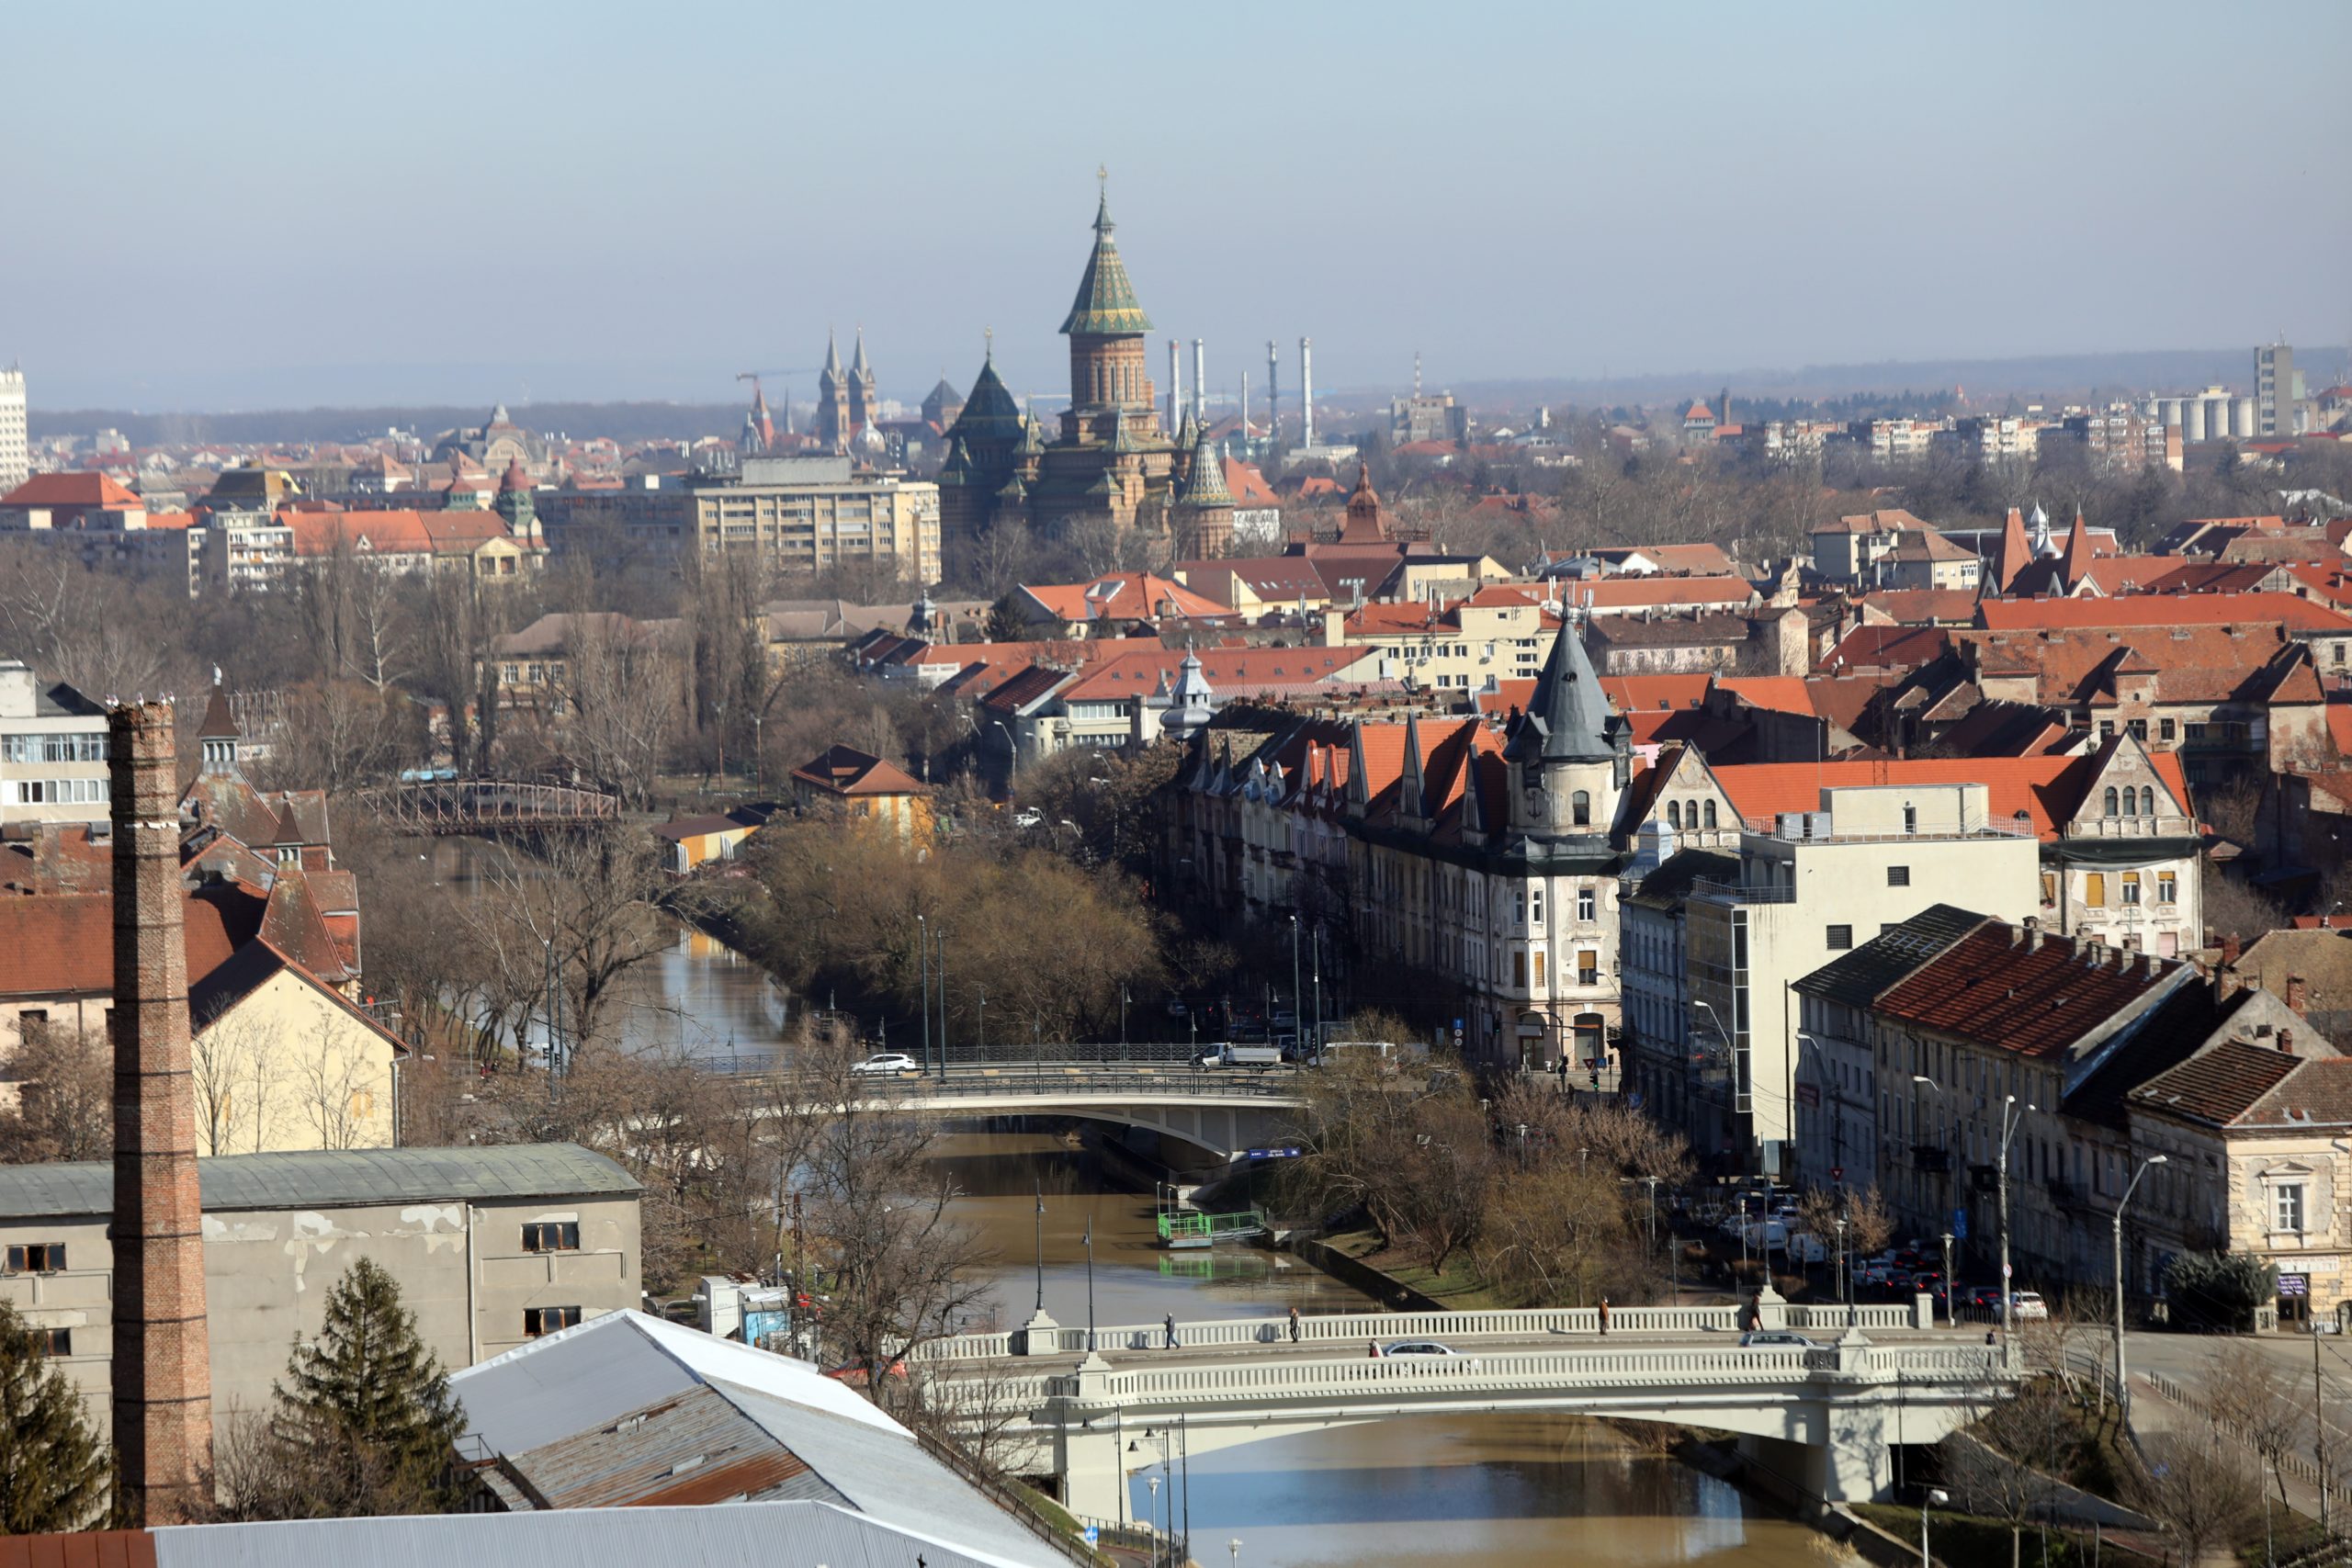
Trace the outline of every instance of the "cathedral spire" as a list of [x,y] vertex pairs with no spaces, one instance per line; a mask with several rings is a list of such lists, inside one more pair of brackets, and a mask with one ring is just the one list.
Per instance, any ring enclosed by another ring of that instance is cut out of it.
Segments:
[[1152,326],[1138,302],[1113,236],[1114,226],[1108,212],[1106,183],[1093,224],[1095,239],[1074,303],[1059,330],[1065,335],[1122,336],[1148,333]]
[[856,329],[854,352],[852,367],[853,372],[862,376],[870,374],[863,335],[863,330],[861,325]]

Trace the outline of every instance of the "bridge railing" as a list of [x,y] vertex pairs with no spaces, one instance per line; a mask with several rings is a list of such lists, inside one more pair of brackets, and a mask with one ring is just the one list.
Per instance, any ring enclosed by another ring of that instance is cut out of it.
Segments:
[[909,1102],[944,1102],[1011,1095],[1113,1100],[1123,1098],[1186,1096],[1225,1100],[1251,1100],[1295,1105],[1305,1103],[1306,1085],[1296,1074],[1228,1071],[1168,1072],[1095,1070],[1032,1064],[1009,1064],[977,1069],[955,1069],[946,1079],[912,1074],[848,1077],[797,1072],[788,1055],[773,1052],[722,1053],[699,1058],[707,1070],[741,1077],[772,1077],[780,1084],[804,1086],[813,1100],[863,1088],[901,1094]]
[[[1601,1337],[1596,1307],[1469,1312],[1335,1314],[1301,1316],[1297,1326],[1300,1343],[1357,1345],[1405,1338],[1437,1338],[1448,1342],[1486,1338],[1525,1338],[1546,1335]],[[1050,1331],[969,1334],[932,1341],[918,1349],[917,1359],[945,1362],[995,1359],[1014,1355],[1081,1354],[1087,1350],[1088,1329],[1066,1325]],[[1612,1306],[1609,1336],[1738,1331],[1748,1309],[1741,1305]],[[1287,1316],[1186,1322],[1175,1325],[1178,1344],[1186,1348],[1282,1344],[1291,1341]],[[1850,1309],[1852,1325],[1864,1332],[1932,1328],[1932,1299],[1919,1296],[1911,1303],[1861,1304]],[[1164,1324],[1106,1325],[1092,1331],[1097,1348],[1106,1350],[1136,1350],[1164,1348]],[[1773,1309],[1788,1328],[1826,1333],[1842,1332],[1849,1321],[1849,1308],[1791,1305]]]
[[[1448,1357],[1374,1358],[1340,1359],[1273,1358],[1212,1364],[1134,1368],[1095,1376],[1087,1393],[1127,1404],[1307,1393],[1346,1396],[1403,1389],[1441,1391],[1467,1384],[1481,1389],[1514,1386],[1712,1386],[1788,1382],[1836,1369],[1839,1352],[1832,1349],[1728,1346],[1488,1352]],[[1977,1345],[1865,1350],[1860,1371],[1921,1381],[1976,1383],[2001,1378],[2005,1371],[1999,1348]],[[1045,1380],[1049,1396],[1080,1397],[1081,1374],[1066,1373]]]

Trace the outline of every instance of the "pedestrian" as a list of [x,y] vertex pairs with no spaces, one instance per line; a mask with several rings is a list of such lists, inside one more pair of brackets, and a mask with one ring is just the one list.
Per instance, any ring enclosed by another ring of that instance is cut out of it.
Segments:
[[1376,1340],[1368,1340],[1368,1354],[1371,1359],[1379,1359],[1380,1353]]
[[1171,1312],[1165,1316],[1163,1325],[1165,1340],[1164,1348],[1180,1348],[1174,1320]]
[[1300,1315],[1296,1306],[1294,1303],[1288,1309],[1288,1319],[1289,1337],[1294,1344],[1299,1342],[1301,1335],[1300,1325]]
[[1609,1299],[1604,1295],[1600,1300],[1598,1311],[1599,1331],[1604,1337],[1609,1330],[1611,1309]]
[[1996,1331],[1988,1327],[1984,1337],[1984,1344],[1989,1347],[1995,1346],[1996,1342]]

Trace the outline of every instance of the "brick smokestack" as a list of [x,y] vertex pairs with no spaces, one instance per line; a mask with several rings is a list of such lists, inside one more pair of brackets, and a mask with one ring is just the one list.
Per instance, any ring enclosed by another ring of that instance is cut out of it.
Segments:
[[112,1428],[118,1461],[117,1494],[126,1525],[165,1525],[186,1518],[211,1468],[210,1383],[180,864],[173,707],[167,702],[118,705],[108,714],[114,888],[114,1128]]

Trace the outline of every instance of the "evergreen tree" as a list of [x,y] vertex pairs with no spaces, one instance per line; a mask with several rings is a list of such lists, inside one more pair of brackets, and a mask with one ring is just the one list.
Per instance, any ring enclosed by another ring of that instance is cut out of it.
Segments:
[[339,1280],[327,1297],[322,1332],[311,1343],[297,1346],[289,1365],[290,1384],[278,1384],[277,1434],[281,1442],[298,1446],[309,1454],[316,1495],[302,1511],[338,1517],[445,1511],[463,1501],[463,1489],[453,1477],[453,1445],[464,1429],[463,1410],[450,1393],[447,1376],[421,1341],[392,1276],[374,1261],[362,1258]]
[[108,1502],[111,1459],[85,1419],[81,1399],[60,1367],[48,1359],[42,1332],[25,1324],[10,1305],[0,1302],[0,1534],[71,1531],[89,1527]]

